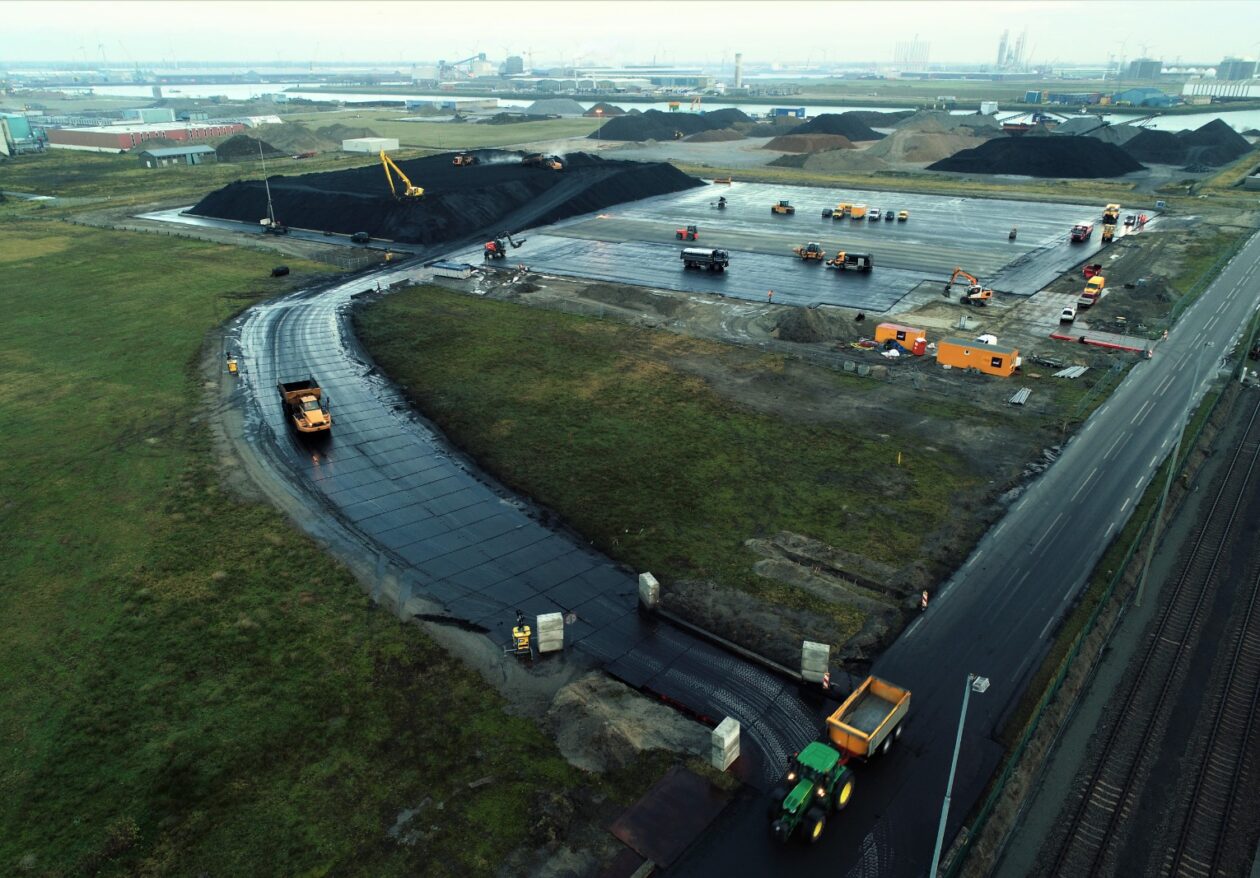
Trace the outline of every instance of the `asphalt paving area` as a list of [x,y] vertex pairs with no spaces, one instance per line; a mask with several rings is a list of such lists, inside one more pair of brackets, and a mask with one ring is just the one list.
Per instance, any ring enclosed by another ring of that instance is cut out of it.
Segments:
[[[622,204],[540,229],[510,258],[536,271],[765,302],[771,289],[774,302],[807,306],[832,305],[879,313],[891,311],[915,286],[927,280],[943,282],[960,266],[998,291],[1030,296],[1066,271],[1092,257],[1102,247],[1100,230],[1086,243],[1069,242],[1070,227],[1079,222],[1100,222],[1100,211],[1077,205],[903,194],[744,183],[714,185]],[[792,248],[813,241],[821,242],[829,257],[839,250],[872,254],[875,267],[871,273],[840,271],[796,258]],[[858,201],[882,212],[909,210],[907,222],[822,218],[822,210],[843,201]],[[731,267],[721,273],[685,269],[678,255],[683,245],[729,250]],[[782,199],[790,201],[797,213],[785,216],[772,214],[770,207]],[[675,231],[696,224],[699,239],[683,244]],[[461,251],[456,258],[471,262],[481,261],[481,247]],[[715,208],[719,196],[728,199],[726,209]],[[1008,239],[1012,226],[1019,230],[1015,241]]]
[[[483,632],[496,643],[506,645],[518,610],[528,617],[551,612],[565,615],[565,653],[576,651],[629,685],[660,698],[711,725],[730,715],[741,723],[746,764],[742,776],[756,787],[768,787],[790,754],[815,736],[822,725],[822,707],[801,701],[796,684],[638,610],[637,576],[597,554],[572,534],[548,525],[546,513],[491,481],[412,411],[403,394],[370,366],[347,325],[352,296],[393,282],[430,280],[430,271],[398,269],[294,294],[250,309],[234,324],[225,345],[238,355],[242,368],[232,401],[243,410],[247,445],[252,455],[303,498],[302,505],[316,522],[330,515],[400,578],[398,606],[417,595],[442,606],[449,619]],[[334,423],[330,435],[313,439],[289,428],[275,384],[314,377],[329,398]],[[566,661],[566,656],[544,656],[539,661]]]

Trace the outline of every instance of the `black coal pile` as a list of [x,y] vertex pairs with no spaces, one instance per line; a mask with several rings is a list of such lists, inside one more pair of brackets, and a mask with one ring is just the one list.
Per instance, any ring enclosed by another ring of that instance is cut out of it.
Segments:
[[261,154],[266,158],[278,157],[286,154],[265,141],[242,134],[238,134],[230,137],[215,148],[217,159],[224,162],[258,160]]
[[860,122],[873,128],[892,128],[896,123],[915,115],[916,110],[908,110],[887,112],[873,111],[849,111],[841,115]]
[[866,141],[882,139],[885,135],[875,131],[859,117],[859,112],[854,111],[840,114],[821,114],[797,126],[790,131],[791,134],[826,134],[841,135],[852,141]]
[[1186,162],[1188,149],[1183,139],[1173,132],[1151,129],[1145,129],[1124,143],[1122,149],[1141,162],[1164,164],[1180,164]]
[[1178,135],[1187,148],[1186,161],[1192,164],[1214,166],[1220,166],[1236,160],[1252,150],[1251,144],[1221,119],[1215,119],[1193,131],[1183,131]]
[[[413,184],[426,189],[424,198],[399,200],[392,196],[379,163],[349,170],[269,178],[276,219],[292,227],[352,234],[364,230],[374,237],[424,245],[463,241],[489,234],[546,224],[623,202],[674,192],[704,184],[667,164],[608,160],[583,153],[566,155],[564,171],[520,165],[520,154],[480,149],[478,165],[454,168],[451,153],[398,162]],[[262,180],[237,181],[208,195],[191,210],[193,214],[255,223],[266,215],[266,194]]]
[[928,170],[981,174],[997,174],[1060,178],[1100,178],[1121,176],[1145,167],[1119,147],[1088,137],[1024,136],[1017,137],[998,137],[972,149],[967,149],[928,166]]
[[705,131],[730,128],[752,121],[748,115],[735,108],[729,108],[700,114],[649,110],[639,113],[633,109],[625,115],[610,119],[602,125],[598,132],[590,134],[589,139],[622,141],[673,140],[680,131],[683,138]]
[[751,117],[737,108],[732,107],[718,110],[703,112],[703,118],[710,123],[710,128],[727,128],[739,123],[747,123],[752,121]]

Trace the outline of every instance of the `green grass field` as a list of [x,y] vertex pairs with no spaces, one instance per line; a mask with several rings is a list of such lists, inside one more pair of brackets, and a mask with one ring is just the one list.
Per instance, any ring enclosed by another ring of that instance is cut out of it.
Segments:
[[[0,360],[0,550],[7,580],[0,601],[0,875],[492,875],[515,846],[539,842],[538,798],[594,782],[568,766],[531,722],[505,714],[500,698],[421,633],[373,606],[350,575],[269,507],[237,500],[222,487],[219,456],[208,435],[198,354],[205,333],[232,312],[322,268],[290,259],[295,279],[270,280],[271,257],[224,246],[13,219],[0,237],[0,269],[23,282],[4,286]],[[413,846],[392,841],[386,833],[401,811],[425,803]],[[632,784],[618,784],[610,796],[633,794]],[[469,782],[489,775],[495,782],[469,790]]]
[[[822,610],[793,588],[757,576],[751,569],[756,557],[742,542],[788,529],[896,566],[917,557],[923,538],[948,518],[951,498],[975,479],[952,454],[911,454],[897,467],[897,442],[867,431],[798,423],[747,409],[716,394],[704,381],[670,365],[671,358],[721,358],[725,369],[776,373],[784,368],[782,358],[735,352],[720,344],[598,320],[481,300],[426,286],[389,297],[358,315],[359,333],[386,371],[406,386],[420,407],[493,473],[556,511],[603,550],[636,568],[672,578],[708,578],[790,605]],[[846,610],[834,612],[840,642],[857,630],[861,614]],[[861,380],[836,374],[836,382]]]

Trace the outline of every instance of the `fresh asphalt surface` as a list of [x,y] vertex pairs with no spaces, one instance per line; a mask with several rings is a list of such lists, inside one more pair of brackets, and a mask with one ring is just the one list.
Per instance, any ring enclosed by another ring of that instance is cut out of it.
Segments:
[[[806,306],[828,304],[881,313],[889,310],[922,280],[944,281],[959,265],[999,291],[1031,295],[1065,271],[1096,253],[1101,247],[1100,211],[1075,205],[825,189],[740,183],[704,187],[622,205],[547,227],[510,254],[510,260],[541,272],[762,301],[773,288],[775,302]],[[876,268],[871,273],[842,272],[794,257],[792,248],[813,241],[821,242],[829,258],[839,250],[871,253]],[[684,245],[726,249],[731,253],[731,267],[723,274],[684,269],[678,254]],[[906,222],[822,218],[821,211],[844,200],[911,214]],[[1089,242],[1073,245],[1068,239],[1072,224],[1093,221],[1097,231]],[[678,241],[675,231],[692,223],[700,229],[696,243]],[[794,215],[772,215],[770,205],[787,199],[798,209]],[[481,262],[480,246],[457,253],[456,261]],[[728,199],[728,208],[719,211],[713,206],[721,195]],[[1011,227],[1019,227],[1016,241],[1008,240]]]
[[887,760],[858,767],[856,799],[816,847],[794,844],[783,850],[769,839],[763,801],[745,799],[672,871],[689,875],[734,874],[768,875],[806,868],[847,876],[921,876],[928,872],[966,678],[970,672],[990,679],[989,692],[971,697],[946,837],[948,845],[977,801],[1003,752],[993,738],[1029,682],[1067,610],[1117,531],[1123,527],[1155,471],[1172,448],[1190,406],[1199,399],[1260,302],[1260,236],[1254,236],[1180,320],[1168,339],[1157,346],[1152,360],[1139,362],[1111,397],[1067,444],[1061,456],[1020,498],[934,598],[928,609],[877,662],[872,672],[913,690],[907,732]]

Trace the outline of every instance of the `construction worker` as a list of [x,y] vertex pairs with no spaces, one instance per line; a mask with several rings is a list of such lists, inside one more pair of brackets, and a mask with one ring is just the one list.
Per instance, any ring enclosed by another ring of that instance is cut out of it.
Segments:
[[772,303],[774,293],[773,289],[769,289],[767,295],[767,302]]

